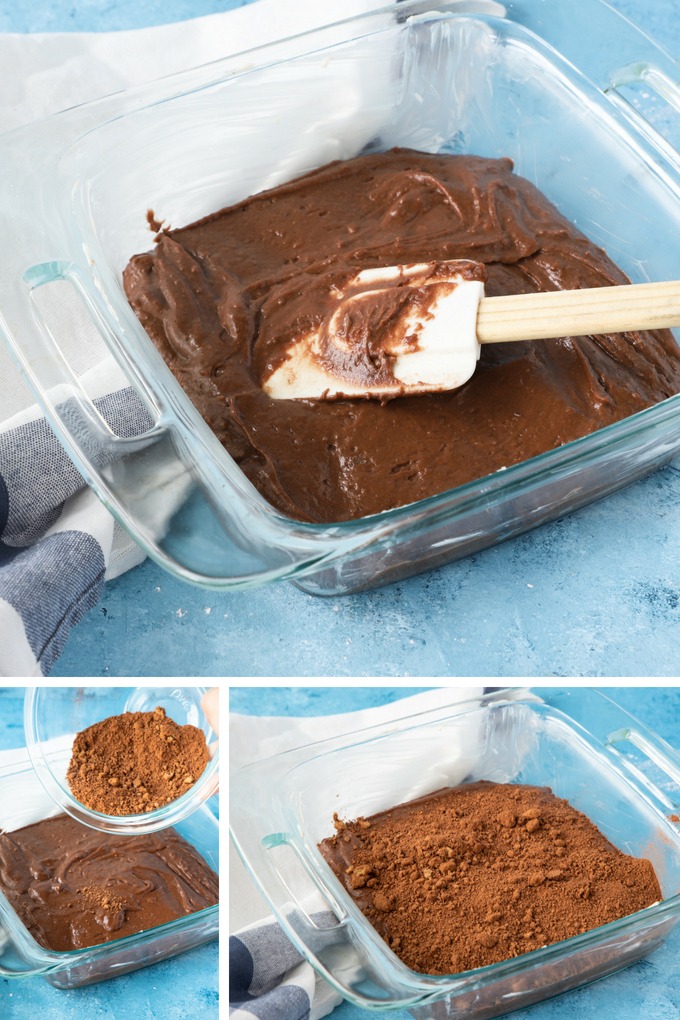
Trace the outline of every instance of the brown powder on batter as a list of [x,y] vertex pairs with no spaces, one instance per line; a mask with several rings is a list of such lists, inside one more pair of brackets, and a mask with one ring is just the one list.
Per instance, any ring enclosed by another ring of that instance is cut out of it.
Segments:
[[129,712],[103,720],[77,734],[73,745],[71,761],[67,773],[67,781],[74,796],[88,808],[105,814],[118,815],[145,813],[169,803],[188,791],[204,771],[210,757],[203,731],[193,725],[180,725],[168,717],[161,706],[152,712]]
[[417,971],[434,974],[454,973],[492,964],[587,931],[659,902],[662,894],[651,862],[627,856],[612,845],[588,818],[544,787],[497,784],[483,781],[443,790],[376,815],[345,823],[335,816],[336,834],[320,843],[319,849],[371,923],[404,964]]

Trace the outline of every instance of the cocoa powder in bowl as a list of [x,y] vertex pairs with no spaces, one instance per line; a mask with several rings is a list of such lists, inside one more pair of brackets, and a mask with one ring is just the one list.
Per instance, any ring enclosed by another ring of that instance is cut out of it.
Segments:
[[76,734],[66,778],[73,795],[85,806],[100,813],[118,816],[146,813],[169,803],[188,791],[204,771],[210,757],[204,733],[193,725],[180,725],[170,718],[161,706],[151,712],[128,712],[105,719]]
[[401,960],[413,970],[431,974],[451,974],[492,964],[585,932],[647,907],[663,897],[651,862],[627,856],[611,844],[589,819],[545,787],[499,784],[482,781],[440,791],[373,816],[345,822],[335,817],[336,834],[318,845],[323,855],[369,921]]

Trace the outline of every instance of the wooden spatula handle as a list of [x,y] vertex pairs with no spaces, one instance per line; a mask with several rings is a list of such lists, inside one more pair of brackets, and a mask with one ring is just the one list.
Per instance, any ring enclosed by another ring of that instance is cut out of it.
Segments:
[[477,336],[480,343],[553,338],[563,336],[574,336],[680,326],[680,280],[656,283],[636,284],[577,290],[570,290],[483,298],[480,302],[477,320]]

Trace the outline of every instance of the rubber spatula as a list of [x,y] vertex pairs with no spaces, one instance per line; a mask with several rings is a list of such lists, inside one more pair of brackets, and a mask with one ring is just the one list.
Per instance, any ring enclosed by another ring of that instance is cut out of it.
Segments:
[[291,340],[261,383],[264,390],[275,399],[335,400],[345,398],[370,398],[386,401],[395,397],[456,389],[472,378],[483,344],[601,334],[680,326],[680,281],[638,284],[491,297],[484,297],[484,266],[465,259],[364,269],[347,281],[330,287],[320,323],[311,330]]

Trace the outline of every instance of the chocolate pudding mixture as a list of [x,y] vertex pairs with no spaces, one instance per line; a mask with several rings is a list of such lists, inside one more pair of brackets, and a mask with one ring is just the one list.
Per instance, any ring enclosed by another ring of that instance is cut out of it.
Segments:
[[680,391],[680,357],[671,333],[657,331],[484,346],[475,376],[456,392],[396,399],[384,405],[372,400],[274,401],[263,393],[259,381],[281,354],[281,344],[319,324],[327,311],[329,278],[342,281],[364,268],[446,259],[470,259],[487,265],[487,296],[626,283],[624,274],[555,209],[532,184],[513,174],[511,160],[430,154],[398,149],[328,165],[279,188],[259,194],[188,227],[160,233],[155,251],[133,257],[123,276],[131,306],[189,397],[252,482],[273,505],[296,519],[324,522],[352,519],[413,502],[534,456],[617,421]]
[[0,888],[30,933],[43,947],[61,952],[93,946],[146,930],[218,903],[218,878],[197,851],[171,828],[152,834],[121,836],[94,831],[66,815],[59,815],[11,832],[0,832]]
[[450,974],[491,964],[585,932],[644,908],[663,898],[651,862],[623,854],[582,814],[544,787],[479,782],[440,791],[366,818],[344,822],[335,817],[336,834],[318,845],[325,859],[376,930],[407,966],[422,973]]

